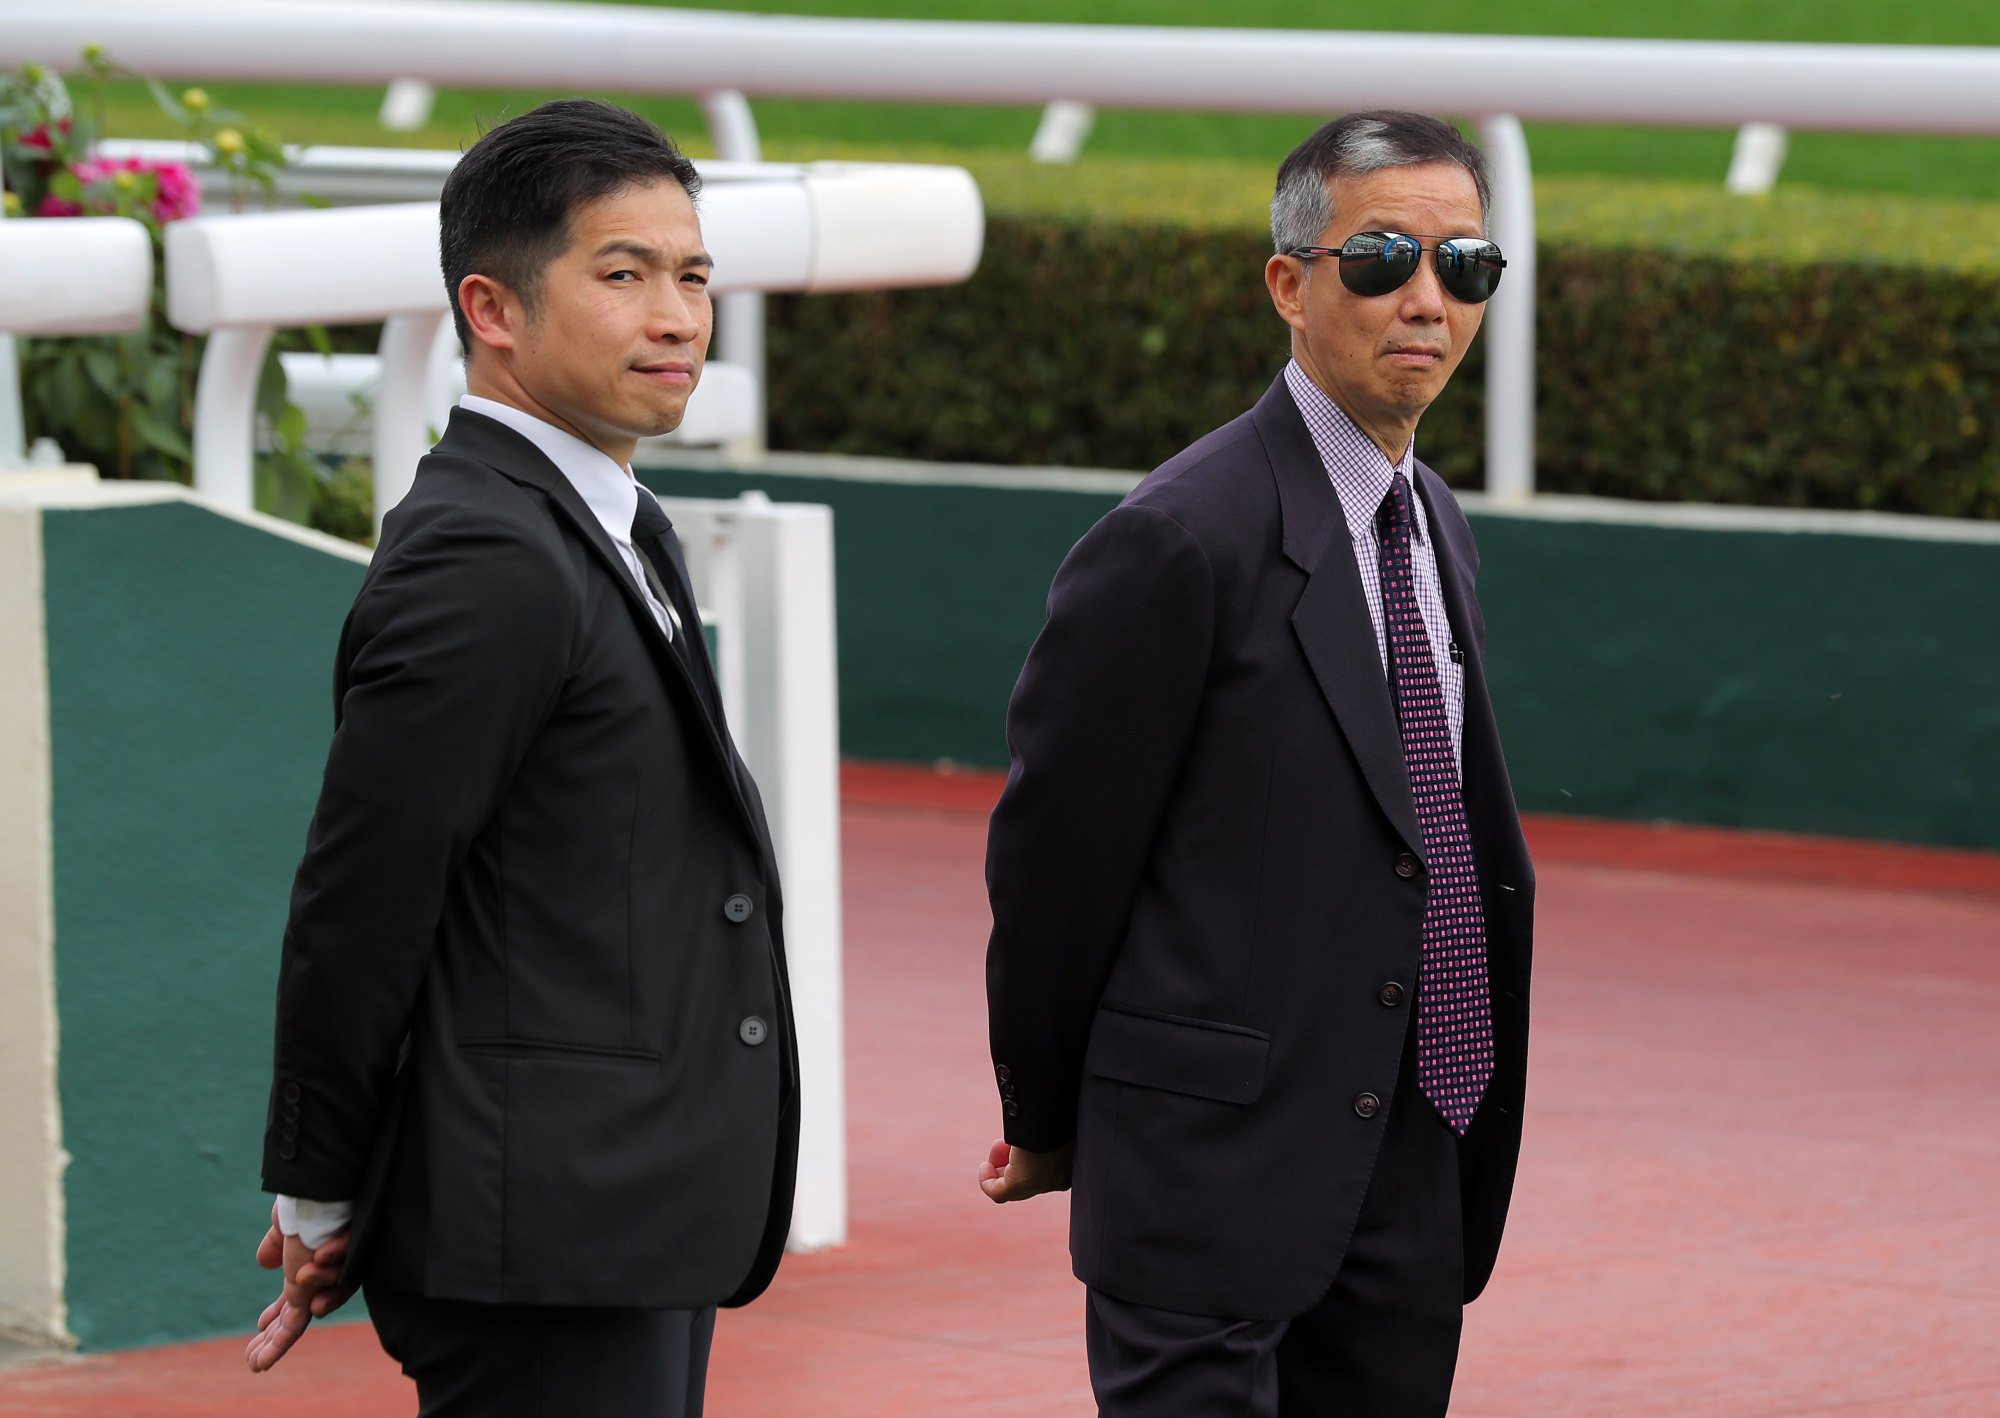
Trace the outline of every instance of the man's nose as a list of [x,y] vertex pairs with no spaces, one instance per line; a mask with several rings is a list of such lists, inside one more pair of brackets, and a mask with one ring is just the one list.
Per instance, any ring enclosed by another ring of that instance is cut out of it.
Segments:
[[662,283],[663,289],[653,307],[650,333],[656,339],[687,343],[696,338],[701,328],[708,304],[705,292],[691,289],[683,282],[677,280]]
[[1399,292],[1403,317],[1413,322],[1437,323],[1445,319],[1447,298],[1436,270],[1436,258],[1433,253],[1425,252],[1415,273]]

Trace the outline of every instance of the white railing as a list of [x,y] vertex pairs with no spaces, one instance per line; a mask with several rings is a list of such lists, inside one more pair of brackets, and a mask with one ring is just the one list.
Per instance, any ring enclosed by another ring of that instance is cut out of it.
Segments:
[[[251,506],[257,374],[276,328],[383,321],[378,400],[372,414],[376,521],[407,491],[409,477],[448,409],[449,344],[445,290],[436,266],[437,207],[421,203],[196,217],[170,224],[165,235],[169,318],[177,328],[210,336],[197,385],[194,436],[196,489],[234,508]],[[762,179],[721,183],[703,197],[703,235],[716,264],[714,292],[851,290],[947,283],[965,279],[976,266],[983,238],[983,213],[976,186],[962,169],[905,165],[770,165]]]
[[106,217],[63,221],[0,221],[0,473],[25,461],[19,384],[13,372],[15,335],[80,335],[134,330],[144,322],[151,298],[153,266],[151,240],[142,224],[128,218]]
[[[161,75],[383,85],[403,78],[456,87],[615,90],[708,96],[711,123],[734,95],[1036,105],[1065,100],[1102,108],[1322,113],[1375,105],[1475,115],[1495,163],[1495,237],[1515,262],[1534,251],[1531,173],[1518,119],[1731,127],[1750,120],[1801,130],[2000,134],[2000,49],[1575,39],[799,18],[588,4],[473,4],[460,0],[190,0],[165,8],[150,0],[0,0],[0,62],[68,63],[86,42],[114,42],[120,62]],[[1506,499],[1533,491],[1533,289],[1531,261],[1511,269],[1489,316],[1487,490]]]

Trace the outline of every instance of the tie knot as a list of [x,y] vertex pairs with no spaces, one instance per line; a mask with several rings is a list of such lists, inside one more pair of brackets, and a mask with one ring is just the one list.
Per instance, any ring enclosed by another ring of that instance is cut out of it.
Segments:
[[1400,473],[1392,473],[1391,483],[1378,509],[1378,524],[1384,529],[1408,529],[1412,521],[1408,487]]
[[638,493],[632,530],[632,537],[635,542],[658,537],[672,529],[672,523],[651,493],[642,489]]

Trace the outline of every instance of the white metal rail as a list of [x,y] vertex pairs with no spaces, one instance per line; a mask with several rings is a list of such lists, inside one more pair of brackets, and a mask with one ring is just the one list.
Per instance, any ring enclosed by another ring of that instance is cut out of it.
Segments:
[[[1488,491],[1505,499],[1533,491],[1533,212],[1523,119],[1715,126],[1755,121],[1803,130],[2000,134],[2000,48],[1654,41],[805,18],[526,0],[187,0],[167,8],[151,0],[0,0],[0,62],[68,63],[84,44],[113,39],[120,62],[161,75],[379,85],[406,78],[450,86],[609,89],[702,95],[725,156],[751,156],[755,137],[739,95],[1041,105],[1065,99],[1098,107],[1314,113],[1373,106],[1414,107],[1476,116],[1495,165],[1495,237],[1516,263],[1493,304],[1488,335]],[[745,316],[727,318],[721,345],[739,360],[758,345]]]

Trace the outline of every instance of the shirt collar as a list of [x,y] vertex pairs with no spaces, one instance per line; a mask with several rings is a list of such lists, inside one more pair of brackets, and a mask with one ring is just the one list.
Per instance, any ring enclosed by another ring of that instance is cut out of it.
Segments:
[[1393,466],[1378,447],[1312,379],[1294,359],[1286,366],[1285,379],[1337,494],[1353,541],[1373,544],[1375,519],[1396,473],[1402,474],[1410,487],[1414,531],[1421,540],[1425,527],[1424,508],[1414,482],[1414,438]]
[[500,422],[530,440],[557,467],[614,542],[630,546],[638,489],[630,470],[580,438],[520,409],[494,400],[468,394],[461,397],[458,406]]

